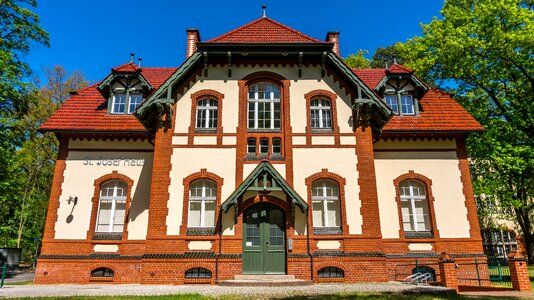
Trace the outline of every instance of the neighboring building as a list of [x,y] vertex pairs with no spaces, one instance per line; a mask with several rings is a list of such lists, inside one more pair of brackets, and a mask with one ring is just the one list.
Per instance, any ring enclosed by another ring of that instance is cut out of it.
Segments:
[[203,43],[197,30],[187,30],[187,58],[179,68],[142,68],[132,62],[113,69],[102,82],[77,91],[40,129],[58,134],[60,143],[41,254],[36,273],[36,283],[74,283],[105,282],[154,284],[210,283],[234,278],[236,274],[289,274],[301,279],[320,281],[386,281],[395,278],[396,266],[419,257],[437,262],[439,254],[446,251],[460,260],[484,256],[465,148],[466,134],[484,128],[445,92],[429,87],[405,67],[395,64],[386,69],[350,70],[339,56],[338,33],[328,32],[325,42],[305,35],[266,17],[261,18]]

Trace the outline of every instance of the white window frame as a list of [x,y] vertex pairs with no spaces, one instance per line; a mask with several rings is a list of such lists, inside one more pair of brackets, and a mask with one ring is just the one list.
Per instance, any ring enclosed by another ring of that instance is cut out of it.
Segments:
[[[254,103],[254,126],[248,129],[261,130],[277,130],[281,129],[281,118],[282,111],[281,102],[281,91],[280,87],[274,84],[267,82],[261,82],[249,86],[247,93],[248,97],[247,116],[247,127],[250,123],[250,103]],[[259,118],[259,103],[269,103],[270,117],[270,128],[258,128]],[[274,88],[270,93],[269,99],[259,99],[259,95],[258,90],[261,85],[265,85],[266,86],[270,85]],[[277,120],[280,122],[280,127],[275,127],[275,119],[274,115],[275,107],[275,103],[280,103],[280,119]],[[280,96],[277,98],[275,98],[274,93],[274,89],[279,89],[278,90]],[[250,98],[250,89],[254,87],[254,98]]]
[[[213,180],[207,179],[198,179],[193,181],[192,181],[189,187],[189,194],[188,217],[188,228],[214,228],[216,219],[216,211],[217,189],[217,184]],[[191,222],[191,202],[200,202],[201,206],[200,213],[200,226],[192,226],[190,222]],[[206,202],[213,202],[214,210],[214,215],[213,226],[206,226]],[[201,197],[191,195],[192,187],[196,184],[201,184],[202,186]],[[206,196],[206,189],[209,188],[206,183],[211,183],[214,187],[214,191],[212,196]]]
[[[328,213],[328,203],[333,202],[337,204],[338,214],[341,219],[340,191],[339,185],[336,181],[329,179],[320,179],[312,182],[312,209],[313,207],[313,203],[322,203],[322,215],[323,219],[322,221],[323,225],[319,226],[314,222],[313,228],[341,228],[341,220],[342,219],[338,220],[339,225],[333,224],[329,224]],[[337,187],[337,195],[327,196],[327,190],[328,186],[324,183],[330,183]],[[322,183],[322,195],[313,195],[316,190],[316,186]]]
[[[117,93],[113,95],[113,97],[111,109],[112,114],[125,114],[128,109],[128,105],[127,94],[125,93]],[[116,111],[117,97],[120,96],[124,97],[124,107],[123,111]]]
[[[384,95],[384,103],[390,107],[395,114],[398,115],[404,115],[411,116],[416,115],[416,112],[414,98],[411,94],[394,94],[390,92],[389,92]],[[405,97],[409,97],[410,101],[410,103],[409,107],[411,108],[411,112],[405,112],[404,109],[405,106],[403,105],[402,100]],[[396,105],[396,111],[388,102],[388,98],[395,101]]]
[[[122,224],[123,230],[119,231],[112,231],[115,225],[115,219],[117,202],[124,202],[125,206],[125,217],[126,215],[126,206],[128,191],[128,186],[126,182],[119,180],[113,180],[103,183],[100,187],[100,193],[96,224],[95,228],[95,232],[106,232],[110,233],[119,232],[123,232],[126,221],[124,219]],[[101,215],[101,204],[103,201],[107,201],[111,202],[111,207],[110,211],[108,229],[105,231],[99,231],[99,226]],[[113,183],[113,196],[102,196],[103,187],[104,188],[111,184]],[[118,196],[117,193],[118,189],[123,187],[119,187],[119,183],[120,184],[124,185],[124,196]]]
[[[333,125],[332,108],[331,110],[332,105],[331,100],[326,98],[315,98],[310,101],[310,124],[312,129],[332,129]],[[314,111],[317,111],[319,115],[319,127],[315,127],[313,121],[312,117]],[[329,115],[330,119],[329,122],[330,122],[329,126],[323,116],[323,112]],[[316,101],[318,105],[314,105]],[[322,103],[325,102],[325,105]]]
[[[432,232],[432,227],[429,203],[427,197],[427,193],[425,184],[419,181],[411,179],[401,181],[399,185],[400,190],[401,210],[402,212],[402,203],[408,201],[409,203],[409,216],[411,213],[411,217],[409,221],[413,224],[412,230],[408,230],[404,229],[404,214],[401,215],[403,226],[403,230],[406,232]],[[426,208],[426,219],[423,213],[423,220],[425,220],[425,225],[428,229],[423,229],[419,230],[418,218],[418,214],[416,208],[416,201],[424,201]],[[411,183],[420,184],[425,195],[414,195],[414,184]],[[409,187],[409,195],[403,195],[404,188],[402,187],[406,185]],[[429,224],[426,224],[427,220]]]
[[[196,116],[195,125],[196,129],[216,129],[218,125],[219,120],[218,119],[218,100],[213,98],[203,98],[198,100],[197,99]],[[201,122],[200,127],[198,126],[200,115],[202,111],[205,111],[205,118]],[[210,122],[212,115],[214,115],[215,122],[210,127]],[[212,101],[216,104],[213,106],[209,104]]]
[[[128,103],[128,114],[133,114],[139,105],[142,103],[143,99],[143,95],[140,93],[131,93],[133,94],[129,94],[127,105]],[[131,104],[135,102],[131,101],[135,98],[133,97],[139,97],[140,99],[140,100],[135,106],[133,110],[131,110]]]

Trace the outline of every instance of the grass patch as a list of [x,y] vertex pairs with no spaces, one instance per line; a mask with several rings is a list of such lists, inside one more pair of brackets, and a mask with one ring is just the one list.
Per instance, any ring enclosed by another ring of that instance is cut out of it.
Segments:
[[28,285],[33,285],[33,281],[31,280],[27,280],[29,281],[22,281],[8,282],[4,282],[4,286],[11,286]]

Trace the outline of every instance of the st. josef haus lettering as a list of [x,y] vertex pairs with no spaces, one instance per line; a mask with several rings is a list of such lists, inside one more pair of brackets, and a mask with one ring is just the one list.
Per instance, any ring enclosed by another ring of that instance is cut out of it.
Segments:
[[145,163],[145,159],[122,158],[104,158],[100,157],[94,158],[88,156],[84,158],[84,162],[83,165],[86,166],[139,166],[143,166]]

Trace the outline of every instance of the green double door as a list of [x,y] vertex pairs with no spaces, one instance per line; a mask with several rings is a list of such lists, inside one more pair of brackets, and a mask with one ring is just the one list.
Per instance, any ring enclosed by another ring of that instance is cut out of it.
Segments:
[[261,203],[251,207],[244,212],[243,241],[243,274],[286,274],[285,219],[284,212],[276,206],[271,204]]

